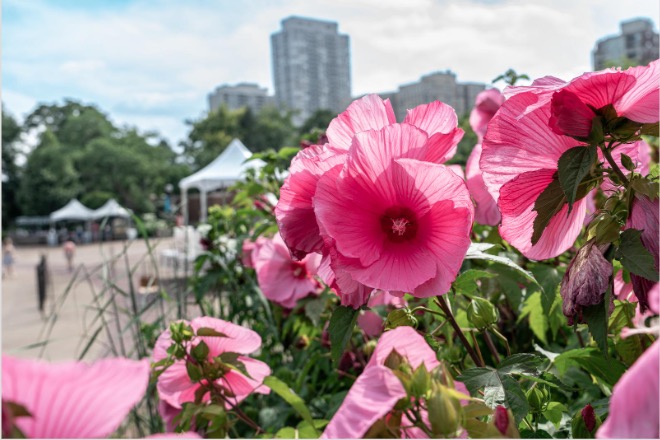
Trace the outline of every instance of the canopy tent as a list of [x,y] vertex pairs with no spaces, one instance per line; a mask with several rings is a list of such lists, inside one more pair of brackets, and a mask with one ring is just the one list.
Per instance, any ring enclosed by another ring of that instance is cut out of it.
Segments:
[[93,211],[92,216],[93,220],[97,220],[109,217],[117,217],[130,218],[131,216],[130,212],[125,208],[120,205],[115,199],[110,199],[101,207]]
[[247,170],[252,169],[258,170],[266,164],[262,160],[256,160],[245,163],[245,161],[253,155],[240,140],[234,139],[218,157],[205,167],[193,174],[181,180],[179,184],[182,194],[182,206],[184,214],[185,224],[188,224],[187,197],[187,191],[192,188],[197,188],[200,192],[200,221],[205,221],[207,217],[207,193],[220,188],[225,188],[241,180]]
[[92,219],[93,210],[89,209],[76,199],[74,198],[69,201],[64,207],[50,214],[50,218],[51,222],[56,222],[64,220],[79,221],[87,221]]

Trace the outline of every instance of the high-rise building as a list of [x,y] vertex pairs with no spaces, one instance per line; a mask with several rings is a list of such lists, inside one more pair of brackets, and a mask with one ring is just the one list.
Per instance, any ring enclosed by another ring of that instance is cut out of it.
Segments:
[[459,117],[469,112],[473,107],[477,94],[486,88],[485,84],[473,83],[457,83],[455,73],[448,71],[432,73],[421,77],[420,81],[399,86],[398,92],[385,94],[391,101],[398,121],[404,120],[407,109],[411,109],[419,105],[438,100],[453,107]]
[[300,111],[294,118],[294,123],[300,125],[317,110],[326,109],[336,112],[343,111],[350,101],[351,91],[349,40],[348,35],[338,34],[338,23],[297,17],[290,17],[282,20],[282,30],[271,35],[272,63],[276,101],[280,107]]
[[209,109],[212,111],[224,105],[231,110],[247,107],[256,113],[260,111],[263,106],[274,104],[273,96],[268,96],[267,88],[262,88],[253,83],[240,83],[233,86],[225,84],[216,88],[214,92],[208,95]]
[[594,70],[601,70],[612,65],[624,64],[645,65],[654,60],[660,58],[659,39],[659,34],[655,32],[653,22],[647,18],[639,18],[627,21],[621,23],[621,34],[604,38],[598,41],[593,52],[593,62]]

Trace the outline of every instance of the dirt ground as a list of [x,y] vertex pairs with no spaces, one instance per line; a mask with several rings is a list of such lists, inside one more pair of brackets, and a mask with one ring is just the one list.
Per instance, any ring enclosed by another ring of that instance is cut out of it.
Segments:
[[[119,289],[128,290],[130,276],[136,289],[140,283],[140,278],[149,277],[157,273],[161,279],[177,277],[183,270],[160,258],[161,251],[173,248],[172,239],[160,239],[160,242],[151,242],[153,259],[149,257],[148,249],[143,239],[128,243],[119,241],[100,244],[79,245],[76,250],[73,273],[68,270],[62,247],[16,247],[14,274],[4,276],[2,280],[2,352],[13,356],[54,360],[77,359],[84,350],[90,337],[99,327],[98,312],[109,278]],[[38,308],[37,265],[42,254],[46,255],[48,267],[48,285],[45,312],[41,313]],[[91,347],[85,358],[93,358],[107,354],[102,342],[106,332],[105,328],[103,333]],[[126,269],[127,265],[134,270],[131,277]],[[120,302],[118,308],[127,307]],[[107,263],[114,259],[115,264]]]

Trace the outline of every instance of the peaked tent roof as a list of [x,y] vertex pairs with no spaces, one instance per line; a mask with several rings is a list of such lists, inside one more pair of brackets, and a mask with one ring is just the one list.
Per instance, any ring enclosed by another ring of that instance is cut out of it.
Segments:
[[93,211],[92,216],[93,219],[100,219],[108,217],[122,217],[127,218],[131,216],[130,212],[125,208],[120,205],[115,199],[110,199],[101,207]]
[[183,179],[179,182],[179,186],[183,191],[194,187],[204,191],[210,191],[233,184],[240,180],[247,169],[259,169],[266,164],[260,160],[256,160],[244,163],[246,159],[250,158],[252,154],[239,139],[234,139],[218,157],[205,167],[193,174]]
[[65,206],[58,210],[57,210],[50,214],[50,220],[54,222],[64,220],[74,220],[83,221],[91,219],[93,211],[74,198],[69,201]]

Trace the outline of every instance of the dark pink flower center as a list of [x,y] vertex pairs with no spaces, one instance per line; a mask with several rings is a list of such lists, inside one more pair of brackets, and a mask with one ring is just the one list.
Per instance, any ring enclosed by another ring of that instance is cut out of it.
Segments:
[[300,262],[292,261],[290,266],[294,277],[298,279],[303,279],[307,277],[307,269],[304,263]]
[[416,236],[418,228],[417,218],[413,211],[404,207],[395,207],[387,209],[380,219],[381,228],[391,242],[400,242],[412,240]]

